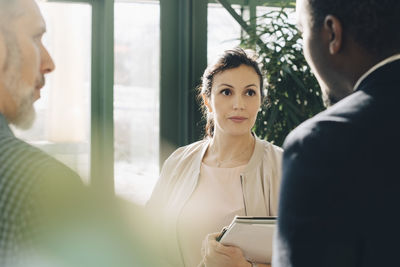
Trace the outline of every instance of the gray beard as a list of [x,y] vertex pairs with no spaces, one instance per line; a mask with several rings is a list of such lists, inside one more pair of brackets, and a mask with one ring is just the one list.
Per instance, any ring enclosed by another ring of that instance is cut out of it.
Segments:
[[20,104],[18,108],[15,118],[10,122],[18,128],[24,130],[31,128],[32,125],[35,120],[36,114],[35,110],[33,106],[34,99],[33,90],[32,93],[24,96],[19,99],[20,100]]
[[16,115],[12,118],[10,118],[9,122],[18,128],[24,130],[29,129],[32,125],[35,119],[36,115],[35,110],[33,106],[34,100],[34,88],[28,88],[22,84],[21,80],[17,80],[11,79],[6,87],[17,106],[15,107],[17,108]]

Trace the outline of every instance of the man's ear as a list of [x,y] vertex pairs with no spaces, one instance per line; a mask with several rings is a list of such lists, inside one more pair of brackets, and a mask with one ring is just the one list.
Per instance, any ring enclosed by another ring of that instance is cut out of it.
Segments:
[[342,25],[338,18],[334,16],[330,15],[327,15],[324,20],[324,27],[325,31],[329,34],[329,51],[331,55],[337,54],[340,50],[342,46],[343,38],[343,30]]
[[211,114],[212,110],[211,106],[209,102],[209,98],[204,94],[202,94],[202,97],[204,104],[207,108],[208,112],[210,112]]

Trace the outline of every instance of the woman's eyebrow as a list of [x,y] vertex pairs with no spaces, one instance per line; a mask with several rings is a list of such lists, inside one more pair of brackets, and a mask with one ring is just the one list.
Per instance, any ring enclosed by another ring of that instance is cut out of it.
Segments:
[[221,84],[217,86],[219,87],[227,86],[233,88],[233,86],[225,83]]

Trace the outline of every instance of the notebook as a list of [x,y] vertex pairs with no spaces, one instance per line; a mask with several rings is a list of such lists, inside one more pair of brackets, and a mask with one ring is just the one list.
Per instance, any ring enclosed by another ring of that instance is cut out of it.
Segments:
[[240,216],[236,216],[228,227],[224,228],[217,239],[221,244],[239,247],[243,252],[246,259],[251,262],[256,263],[271,263],[272,253],[272,244],[274,233],[276,226],[276,217],[262,217]]

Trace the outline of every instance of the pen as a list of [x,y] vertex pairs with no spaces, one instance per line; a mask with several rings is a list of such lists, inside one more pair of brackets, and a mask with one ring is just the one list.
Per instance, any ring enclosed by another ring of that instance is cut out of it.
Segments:
[[227,230],[227,229],[228,228],[224,227],[219,235],[217,236],[216,241],[218,241],[219,242]]

